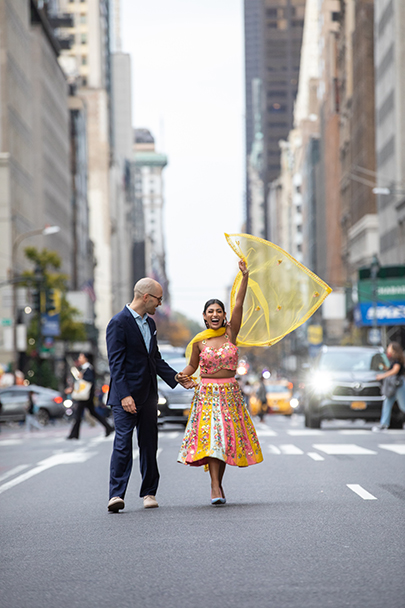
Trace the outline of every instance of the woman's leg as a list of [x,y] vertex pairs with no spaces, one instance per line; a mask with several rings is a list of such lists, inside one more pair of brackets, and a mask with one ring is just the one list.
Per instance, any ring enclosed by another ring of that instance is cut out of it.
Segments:
[[221,465],[226,465],[221,460],[214,458],[208,458],[208,463],[209,471],[211,479],[211,498],[222,498],[221,489],[221,482],[224,470],[224,466],[221,476]]
[[395,401],[395,396],[391,397],[387,397],[385,398],[383,403],[381,417],[380,421],[380,425],[385,427],[389,427],[391,417],[391,413],[393,405]]
[[226,466],[226,463],[222,461],[220,461],[219,474],[219,482],[222,498],[226,498],[225,497],[224,491],[222,485],[222,481]]

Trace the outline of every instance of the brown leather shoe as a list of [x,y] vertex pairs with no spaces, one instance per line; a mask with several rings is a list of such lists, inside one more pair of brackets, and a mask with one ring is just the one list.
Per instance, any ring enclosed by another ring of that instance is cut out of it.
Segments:
[[125,508],[125,504],[123,499],[120,497],[114,497],[109,500],[108,505],[108,511],[116,513],[117,512]]
[[155,508],[159,506],[157,501],[156,500],[155,496],[151,495],[146,495],[148,496],[143,497],[143,504],[144,508]]

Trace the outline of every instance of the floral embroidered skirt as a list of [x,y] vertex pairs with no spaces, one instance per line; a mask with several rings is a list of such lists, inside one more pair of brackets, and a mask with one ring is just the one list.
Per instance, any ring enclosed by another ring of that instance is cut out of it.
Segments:
[[195,392],[187,425],[178,458],[178,462],[195,466],[208,465],[208,458],[216,458],[230,465],[244,467],[261,462],[263,458],[260,446],[255,429],[246,407],[238,382],[234,378],[224,379],[202,378],[200,383]]

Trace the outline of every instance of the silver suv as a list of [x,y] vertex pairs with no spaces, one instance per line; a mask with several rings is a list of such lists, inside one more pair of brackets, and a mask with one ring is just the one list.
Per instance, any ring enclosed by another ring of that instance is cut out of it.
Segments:
[[[304,403],[305,425],[310,428],[320,428],[323,419],[354,419],[359,418],[369,421],[375,421],[380,419],[383,397],[381,393],[381,383],[376,380],[376,375],[389,366],[389,362],[382,348],[347,346],[323,346],[313,365],[307,379],[305,390]],[[402,416],[397,406],[394,406],[391,424],[391,428],[402,428]]]

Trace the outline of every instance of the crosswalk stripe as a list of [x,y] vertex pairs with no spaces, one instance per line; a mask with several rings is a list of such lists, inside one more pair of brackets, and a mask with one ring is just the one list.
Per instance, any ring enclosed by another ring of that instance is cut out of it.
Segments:
[[313,447],[315,449],[330,455],[374,455],[378,453],[354,444],[314,444]]
[[377,500],[377,498],[370,493],[361,486],[362,485],[356,484],[346,484],[348,488],[365,500]]
[[400,455],[405,455],[405,444],[379,444],[378,448],[379,447],[383,449],[391,451]]
[[297,430],[287,430],[287,434],[291,436],[302,436],[325,435],[325,432],[320,430],[312,429],[299,429]]
[[319,454],[315,452],[308,452],[307,455],[311,458],[316,461],[323,461],[325,460],[324,457]]
[[279,448],[271,444],[270,443],[267,447],[267,451],[270,453],[275,454],[280,454],[281,452]]
[[280,445],[280,449],[283,454],[288,455],[300,455],[304,453],[301,449],[294,445],[290,444],[283,444],[285,445]]
[[0,476],[0,482],[26,469],[30,465],[24,465],[26,464],[22,465],[19,465]]

